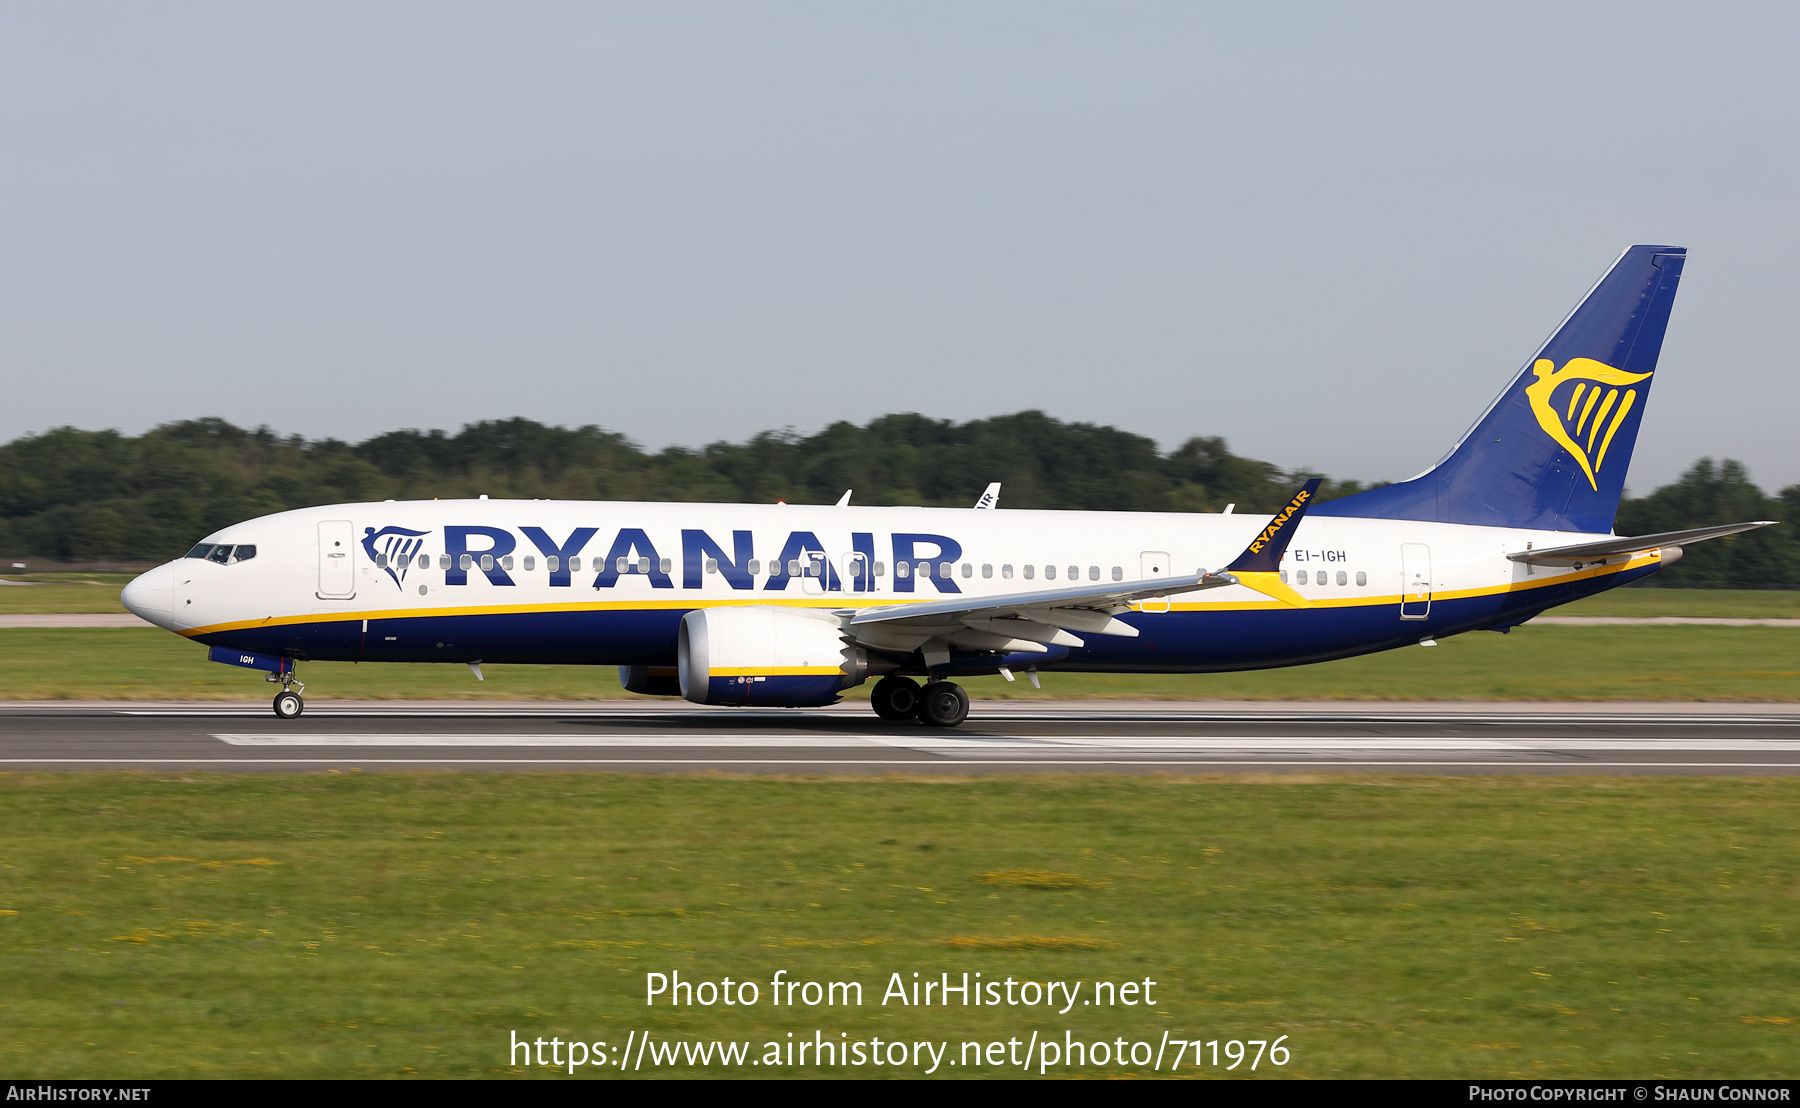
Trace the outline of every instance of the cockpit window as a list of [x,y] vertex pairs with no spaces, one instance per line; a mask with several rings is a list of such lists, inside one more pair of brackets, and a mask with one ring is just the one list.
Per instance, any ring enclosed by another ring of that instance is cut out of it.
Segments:
[[209,560],[220,565],[227,565],[249,560],[256,556],[257,546],[250,544],[242,544],[234,546],[230,544],[198,544],[185,557]]

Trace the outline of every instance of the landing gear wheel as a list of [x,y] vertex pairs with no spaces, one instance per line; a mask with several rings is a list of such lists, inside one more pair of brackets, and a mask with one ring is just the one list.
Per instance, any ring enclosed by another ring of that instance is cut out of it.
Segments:
[[303,699],[299,693],[289,690],[285,690],[275,696],[273,703],[273,710],[277,717],[285,720],[299,717],[304,709]]
[[871,694],[871,703],[877,715],[886,720],[897,721],[916,718],[919,713],[921,698],[920,686],[908,677],[888,676],[878,681]]
[[970,702],[968,695],[959,685],[949,682],[936,682],[927,686],[924,692],[919,714],[922,721],[929,725],[939,727],[955,727],[965,721],[969,714]]

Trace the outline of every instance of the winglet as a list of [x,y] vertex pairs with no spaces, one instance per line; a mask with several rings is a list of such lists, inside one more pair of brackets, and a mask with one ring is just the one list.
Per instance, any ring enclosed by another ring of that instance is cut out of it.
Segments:
[[1323,478],[1313,478],[1306,483],[1234,561],[1224,570],[1245,586],[1295,607],[1309,608],[1315,605],[1282,581],[1279,575],[1279,565],[1300,522],[1315,497]]
[[1001,482],[991,482],[973,506],[976,509],[987,510],[996,509],[1001,486]]

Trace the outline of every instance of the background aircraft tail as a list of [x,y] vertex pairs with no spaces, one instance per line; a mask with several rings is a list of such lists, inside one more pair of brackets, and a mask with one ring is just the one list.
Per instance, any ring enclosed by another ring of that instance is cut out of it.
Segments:
[[1414,520],[1603,533],[1611,531],[1685,258],[1685,248],[1643,245],[1628,248],[1474,426],[1438,465],[1415,479],[1320,504],[1312,509],[1314,515]]

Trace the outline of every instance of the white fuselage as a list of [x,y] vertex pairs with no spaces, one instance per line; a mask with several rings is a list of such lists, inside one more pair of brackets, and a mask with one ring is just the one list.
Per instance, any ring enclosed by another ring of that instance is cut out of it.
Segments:
[[[844,612],[956,596],[1007,595],[1095,582],[1148,580],[1222,567],[1269,521],[1262,515],[492,500],[344,504],[284,512],[227,527],[205,538],[205,545],[255,546],[255,556],[229,564],[189,556],[156,569],[126,590],[131,609],[160,626],[210,644],[308,659],[673,665],[678,622],[687,611],[724,605],[772,605]],[[1042,660],[1046,668],[1134,671],[1197,671],[1285,665],[1362,653],[1479,627],[1512,625],[1547,607],[1633,579],[1659,565],[1655,552],[1579,570],[1528,566],[1507,559],[1510,552],[1572,544],[1601,536],[1433,523],[1315,516],[1301,521],[1281,566],[1290,584],[1316,607],[1299,610],[1238,585],[1143,602],[1121,617],[1141,631],[1137,638],[1109,638]]]

